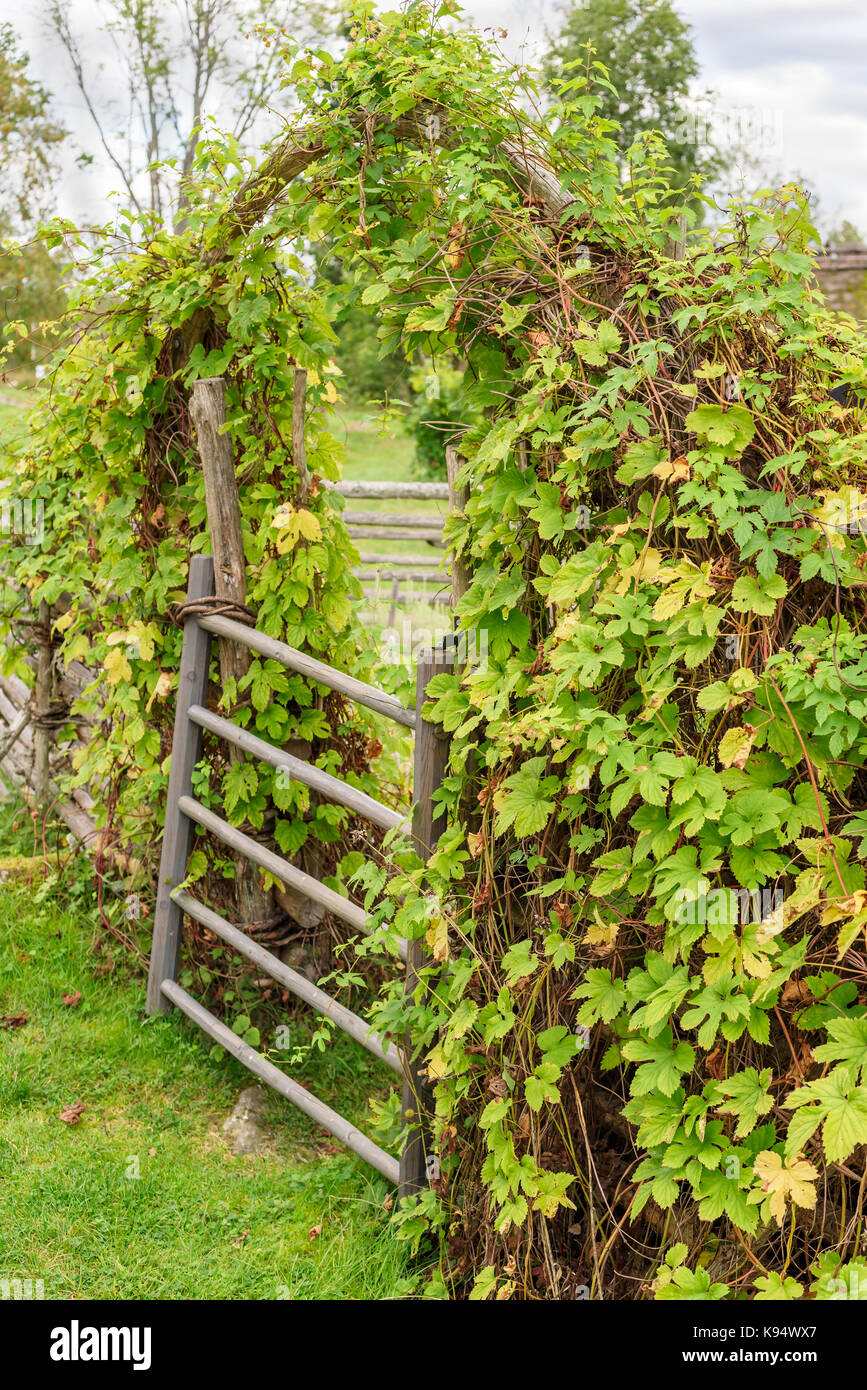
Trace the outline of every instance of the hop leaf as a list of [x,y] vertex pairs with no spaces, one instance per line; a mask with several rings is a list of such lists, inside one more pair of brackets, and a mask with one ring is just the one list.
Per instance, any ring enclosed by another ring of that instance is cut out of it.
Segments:
[[780,1225],[785,1214],[787,1197],[796,1206],[806,1209],[814,1209],[816,1202],[815,1182],[818,1176],[816,1168],[808,1161],[800,1157],[785,1162],[781,1156],[772,1150],[759,1152],[754,1162],[754,1173],[761,1181],[763,1193],[770,1195],[770,1211]]

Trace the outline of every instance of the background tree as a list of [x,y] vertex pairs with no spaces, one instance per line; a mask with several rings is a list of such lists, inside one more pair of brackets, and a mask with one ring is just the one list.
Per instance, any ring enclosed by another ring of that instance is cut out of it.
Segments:
[[[35,238],[35,226],[48,209],[61,147],[68,134],[51,114],[49,92],[29,74],[29,61],[12,26],[4,23],[0,27],[0,235],[4,244],[0,262],[0,342],[5,346],[14,342],[8,365],[19,366],[30,361],[39,338],[39,323],[58,314],[63,302],[61,287],[64,271],[63,263]],[[10,335],[10,323],[24,324],[24,330]]]
[[[102,0],[99,32],[116,55],[118,65],[109,76],[103,66],[85,57],[84,45],[74,25],[71,0],[46,0],[48,20],[63,47],[104,155],[120,179],[130,203],[138,212],[149,210],[161,216],[184,209],[184,187],[192,169],[199,126],[208,115],[217,115],[222,128],[229,131],[241,144],[254,133],[261,138],[263,121],[281,89],[285,73],[284,37],[307,42],[330,31],[332,18],[326,5],[306,6],[299,0]],[[118,97],[118,72],[123,74],[124,97]],[[172,169],[154,167],[171,160]],[[281,116],[288,102],[280,96]]]
[[690,115],[692,86],[700,71],[689,27],[668,0],[573,0],[566,9],[562,24],[542,64],[548,84],[569,75],[567,64],[577,61],[588,62],[588,45],[592,46],[594,59],[605,66],[615,90],[604,93],[599,115],[620,125],[620,132],[614,138],[623,153],[647,130],[659,130],[667,143],[678,186],[684,186],[695,171],[710,176],[722,166],[721,156],[706,141],[706,133]]

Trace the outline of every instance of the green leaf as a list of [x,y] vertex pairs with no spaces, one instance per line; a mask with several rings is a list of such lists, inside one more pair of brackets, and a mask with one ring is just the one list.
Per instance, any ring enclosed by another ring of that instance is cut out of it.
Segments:
[[561,786],[557,776],[542,777],[541,772],[547,759],[541,757],[528,760],[518,772],[507,778],[495,795],[494,804],[497,811],[494,827],[494,835],[500,835],[512,825],[519,839],[535,834],[544,828],[556,807],[556,802],[549,797]]
[[818,1062],[837,1062],[841,1065],[834,1068],[834,1076],[839,1075],[843,1084],[854,1086],[859,1080],[864,1083],[867,1066],[867,1018],[844,1018],[828,1019],[827,1032],[831,1040],[814,1048],[812,1053]]
[[732,457],[743,452],[755,435],[755,423],[751,414],[744,406],[703,403],[690,413],[685,420],[686,427],[724,449],[727,456]]
[[680,1076],[692,1070],[695,1060],[694,1050],[686,1043],[681,1042],[674,1046],[671,1030],[667,1028],[662,1035],[654,1039],[637,1038],[627,1041],[622,1050],[625,1059],[642,1064],[636,1068],[630,1089],[632,1095],[645,1095],[657,1089],[666,1096],[671,1096],[680,1083]]
[[591,1026],[601,1019],[605,1023],[610,1023],[621,1013],[626,1001],[626,990],[622,980],[613,980],[609,971],[599,968],[591,968],[586,973],[584,982],[578,986],[571,997],[576,998],[584,998],[586,1002],[580,1008],[577,1015],[578,1022],[586,1026]]
[[529,938],[513,944],[504,955],[502,959],[502,967],[505,971],[508,984],[513,984],[517,981],[534,973],[538,966],[538,957],[532,953],[532,942]]
[[[846,1083],[846,1068],[840,1068],[826,1077],[806,1084],[791,1092],[785,1099],[784,1104],[790,1107],[809,1107],[804,1118],[798,1115],[798,1134],[815,1119],[814,1130],[820,1121],[825,1155],[828,1162],[845,1161],[856,1147],[867,1142],[867,1088],[860,1087],[852,1089]],[[797,1121],[793,1118],[787,1138],[787,1154],[793,1144],[792,1130]]]
[[727,1296],[728,1286],[722,1283],[711,1283],[710,1275],[703,1268],[692,1272],[683,1265],[674,1270],[671,1281],[658,1290],[655,1295],[656,1301],[719,1301]]
[[789,591],[786,582],[778,573],[767,578],[742,575],[735,583],[732,590],[731,606],[738,612],[751,612],[761,616],[772,616],[776,610],[777,604]]
[[728,1103],[716,1105],[719,1112],[735,1114],[738,1120],[734,1138],[740,1138],[751,1132],[758,1122],[759,1117],[767,1113],[773,1107],[773,1099],[767,1090],[773,1073],[768,1068],[759,1073],[755,1068],[749,1068],[735,1074],[726,1080],[714,1083],[714,1089],[729,1098]]

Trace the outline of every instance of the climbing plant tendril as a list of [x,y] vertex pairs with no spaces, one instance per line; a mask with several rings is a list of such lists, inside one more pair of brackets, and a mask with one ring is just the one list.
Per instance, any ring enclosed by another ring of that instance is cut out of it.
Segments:
[[[230,149],[202,151],[199,194],[181,238],[157,229],[133,257],[105,261],[82,290],[77,329],[20,462],[28,486],[46,501],[50,524],[44,547],[19,552],[17,574],[35,600],[73,592],[64,649],[104,672],[85,705],[101,720],[75,775],[109,789],[118,836],[147,841],[163,786],[177,633],[156,616],[182,592],[188,555],[206,544],[203,492],[190,439],[185,393],[196,376],[225,375],[247,533],[251,599],[266,630],[368,678],[377,664],[354,615],[353,554],[334,497],[319,487],[299,510],[290,449],[291,364],[306,366],[323,407],[340,388],[329,368],[337,303],[307,283],[303,247],[326,237],[358,278],[355,293],[379,315],[383,350],[464,358],[466,421],[459,443],[469,503],[447,526],[473,577],[457,614],[465,632],[487,635],[488,664],[434,677],[429,710],[453,737],[443,797],[449,824],[427,869],[368,863],[358,879],[384,922],[374,949],[400,935],[426,937],[433,961],[413,999],[386,986],[375,1009],[380,1028],[397,1039],[409,1027],[435,1089],[439,1178],[394,1216],[404,1238],[441,1242],[433,1291],[480,1298],[826,1298],[867,1269],[862,1255],[867,1051],[865,437],[862,413],[829,400],[829,385],[864,382],[865,345],[852,323],[828,313],[811,277],[809,209],[794,186],[741,207],[715,235],[693,231],[685,260],[667,254],[682,208],[667,186],[665,149],[651,136],[631,149],[627,175],[597,105],[598,70],[574,71],[555,110],[540,119],[532,77],[507,67],[483,40],[415,5],[402,16],[360,15],[345,57],[288,55],[287,77],[304,102],[301,124],[253,170],[235,170]],[[254,663],[246,690],[251,728],[275,741],[304,737],[371,791],[382,776],[359,724],[269,663]],[[342,840],[341,814],[276,787],[266,768],[229,773],[232,817],[262,823],[268,798],[276,798],[280,849]],[[338,476],[339,449],[312,416],[307,460],[314,479]]]

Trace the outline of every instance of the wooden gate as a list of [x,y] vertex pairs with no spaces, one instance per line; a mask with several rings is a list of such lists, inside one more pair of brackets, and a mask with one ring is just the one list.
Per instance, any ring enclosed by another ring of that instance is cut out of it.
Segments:
[[[185,621],[147,997],[148,1014],[179,1009],[253,1073],[294,1104],[408,1195],[425,1185],[428,1173],[424,1118],[424,1081],[411,1061],[408,1049],[385,1046],[371,1034],[367,1022],[332,998],[182,888],[196,824],[209,831],[226,846],[362,932],[368,929],[364,910],[231,825],[193,797],[192,774],[200,758],[204,729],[385,830],[399,826],[405,817],[349,784],[270,744],[206,708],[212,634],[248,648],[415,731],[412,834],[417,852],[426,861],[434,848],[439,831],[431,800],[447,766],[447,738],[420,715],[426,686],[437,670],[450,669],[454,657],[450,649],[425,654],[418,661],[416,707],[410,710],[393,697],[233,619],[206,611],[214,595],[214,563],[210,557],[196,556],[191,562],[187,602],[200,605]],[[402,1111],[409,1133],[400,1162],[248,1045],[183,988],[177,981],[183,913],[199,922],[284,987],[331,1021],[403,1078]],[[401,942],[400,954],[406,965],[406,989],[413,990],[425,956],[423,941]]]

